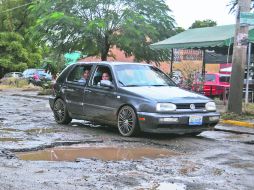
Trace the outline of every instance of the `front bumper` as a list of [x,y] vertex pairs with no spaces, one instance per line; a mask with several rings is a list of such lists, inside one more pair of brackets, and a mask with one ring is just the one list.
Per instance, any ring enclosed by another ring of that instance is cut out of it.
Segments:
[[[170,114],[156,113],[138,112],[137,114],[141,131],[147,132],[158,133],[171,133],[178,134],[195,133],[213,129],[214,127],[219,121],[220,114],[216,112],[198,113],[184,113]],[[203,120],[201,125],[189,125],[189,117],[191,116],[202,116]],[[162,121],[162,118],[178,118],[177,121]],[[215,119],[213,118],[219,118],[217,119],[213,120]]]

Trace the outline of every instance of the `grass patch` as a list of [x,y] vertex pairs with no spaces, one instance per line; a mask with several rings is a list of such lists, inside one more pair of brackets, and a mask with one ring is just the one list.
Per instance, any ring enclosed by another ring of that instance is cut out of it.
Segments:
[[28,86],[28,81],[26,79],[16,78],[12,77],[14,78],[11,78],[1,79],[1,89],[16,88],[22,88],[26,86]]
[[19,87],[11,85],[0,85],[0,91],[6,90],[9,89],[21,89],[23,91],[37,91],[41,89],[41,87],[39,87],[35,86],[31,84],[27,85],[29,84],[25,85],[21,87]]
[[51,89],[43,89],[37,93],[39,94],[37,95],[52,95],[53,94],[53,90]]
[[250,120],[254,119],[254,114],[245,113],[239,114],[238,114],[227,112],[223,113],[221,113],[221,119],[228,120],[238,120],[236,121]]
[[249,103],[247,104],[243,104],[243,109],[242,114],[238,114],[229,112],[221,113],[221,119],[228,120],[235,120],[239,121],[248,120],[253,120],[254,118],[254,103]]

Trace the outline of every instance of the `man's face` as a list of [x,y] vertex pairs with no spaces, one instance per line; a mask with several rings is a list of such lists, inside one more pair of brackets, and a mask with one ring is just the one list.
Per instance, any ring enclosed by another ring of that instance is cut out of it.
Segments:
[[89,70],[85,70],[83,74],[83,78],[87,80],[89,76],[90,73]]
[[110,78],[108,74],[109,73],[103,73],[102,78],[102,80],[110,80]]

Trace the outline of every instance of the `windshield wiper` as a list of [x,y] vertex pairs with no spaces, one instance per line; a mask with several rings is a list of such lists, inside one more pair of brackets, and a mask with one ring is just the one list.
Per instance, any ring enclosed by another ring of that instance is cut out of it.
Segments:
[[122,82],[123,81],[118,80],[118,82],[124,86],[126,85]]

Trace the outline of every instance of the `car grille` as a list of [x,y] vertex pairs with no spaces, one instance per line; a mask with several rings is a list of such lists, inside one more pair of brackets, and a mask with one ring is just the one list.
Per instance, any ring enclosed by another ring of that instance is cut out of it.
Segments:
[[[188,103],[190,104],[176,104],[178,110],[179,109],[191,109],[190,106],[192,104]],[[195,107],[195,109],[204,109],[205,107],[205,103],[194,103]]]

